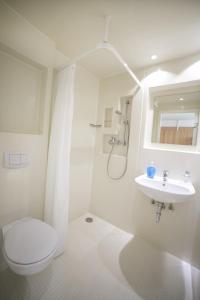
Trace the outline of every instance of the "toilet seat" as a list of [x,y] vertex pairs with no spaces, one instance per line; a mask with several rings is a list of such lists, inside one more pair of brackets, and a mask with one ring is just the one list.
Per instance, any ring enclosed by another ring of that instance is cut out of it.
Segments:
[[35,274],[37,270],[41,270],[48,265],[53,258],[57,245],[57,234],[54,228],[47,224],[39,220],[31,218],[26,218],[14,222],[4,234],[4,245],[3,250],[4,256],[8,264],[14,272],[24,275]]

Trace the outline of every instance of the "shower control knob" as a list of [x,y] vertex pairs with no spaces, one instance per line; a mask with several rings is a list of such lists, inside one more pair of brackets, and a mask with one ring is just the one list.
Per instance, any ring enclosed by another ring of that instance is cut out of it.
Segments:
[[109,139],[109,144],[112,145],[116,143],[116,138],[115,137],[111,137],[110,141]]

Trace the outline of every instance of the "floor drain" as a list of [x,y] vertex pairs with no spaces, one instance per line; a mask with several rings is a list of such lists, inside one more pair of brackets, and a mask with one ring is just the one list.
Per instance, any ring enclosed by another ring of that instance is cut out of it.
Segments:
[[92,223],[93,222],[93,218],[89,217],[85,218],[85,221],[89,223]]

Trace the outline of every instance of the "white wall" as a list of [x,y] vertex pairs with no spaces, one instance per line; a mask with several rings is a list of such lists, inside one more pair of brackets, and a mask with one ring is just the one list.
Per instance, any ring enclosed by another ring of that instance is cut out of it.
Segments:
[[89,123],[96,123],[98,98],[99,92],[99,81],[95,76],[79,65],[77,65],[75,75],[74,112],[72,130],[72,144],[70,166],[70,196],[69,219],[72,220],[89,211],[89,207],[91,199],[92,177],[94,155],[95,141],[96,129],[89,126]]
[[[103,138],[103,134],[115,133],[112,128],[110,129],[101,127],[103,128],[97,129],[94,170],[93,175],[93,185],[92,194],[91,211],[101,217],[120,227],[124,228],[126,230],[131,231],[133,221],[131,208],[134,200],[130,197],[130,190],[133,177],[128,171],[122,179],[117,181],[108,178],[106,171],[106,167],[108,155],[102,153],[103,145],[102,146]],[[126,96],[133,93],[133,80],[126,74],[115,77],[105,79],[100,81],[100,88],[98,112],[98,123],[103,125],[104,119],[104,112],[106,107],[113,107],[114,112],[118,107],[121,96]],[[122,171],[124,163],[124,157],[120,156],[113,156],[110,169],[113,176],[118,176]],[[113,124],[116,125],[117,115],[114,114]]]
[[[43,219],[43,211],[45,190],[46,168],[48,146],[49,126],[49,117],[51,98],[53,70],[65,64],[69,59],[57,50],[54,43],[45,35],[39,31],[22,17],[2,1],[0,1],[0,43],[21,56],[36,63],[46,68],[47,76],[44,97],[44,117],[41,134],[36,134],[0,133],[0,155],[2,160],[4,151],[22,151],[29,154],[31,158],[30,166],[24,169],[12,170],[5,169],[0,164],[0,226],[19,218],[30,215],[31,216]],[[89,123],[96,123],[97,106],[99,90],[99,80],[93,75],[81,66],[77,66],[75,80],[75,98],[72,137],[71,164],[70,163],[71,181],[69,219],[72,220],[89,210],[89,205],[91,198],[92,169],[93,165],[95,141],[96,129],[89,127]]]
[[[44,96],[44,110],[45,112],[42,127],[42,133],[33,135],[31,134],[4,133],[0,132],[0,218],[0,226],[23,216],[30,216],[39,218],[43,218],[43,206],[45,186],[46,166],[47,155],[49,119],[49,111],[51,96],[52,73],[54,61],[55,49],[54,43],[6,5],[0,1],[0,43],[27,58],[43,66],[46,70],[47,75]],[[22,151],[29,154],[31,158],[30,166],[26,168],[13,170],[5,169],[2,167],[3,151]]]
[[[167,251],[200,267],[200,236],[199,232],[200,224],[200,192],[199,194],[200,180],[199,172],[200,166],[200,154],[195,154],[183,153],[160,150],[151,150],[143,148],[143,140],[145,124],[145,111],[147,98],[140,90],[135,97],[133,103],[131,133],[129,155],[129,164],[127,173],[123,179],[119,181],[113,181],[108,178],[106,174],[106,169],[107,155],[101,154],[103,128],[97,136],[95,161],[94,170],[93,193],[91,211],[124,229],[140,235],[150,242]],[[194,200],[188,203],[177,204],[173,213],[169,211],[164,212],[161,221],[159,225],[155,224],[155,212],[149,200],[138,191],[134,183],[134,177],[145,172],[147,164],[153,160],[156,164],[160,173],[164,169],[169,169],[171,177],[177,178],[181,178],[185,170],[189,170],[192,175],[192,180],[197,190],[197,193]],[[200,54],[192,57],[171,62],[149,69],[140,72],[145,87],[188,81],[196,79],[200,79]],[[129,94],[133,87],[132,83],[126,74],[103,80],[100,86],[100,95],[98,115],[100,121],[103,121],[103,111],[109,101],[112,106],[116,107],[119,97]],[[113,172],[119,170],[121,162],[119,157],[114,157]]]
[[36,66],[35,62],[31,64],[31,62],[23,60],[23,58],[16,57],[15,53],[8,53],[9,49],[7,48],[3,50],[0,49],[0,131],[2,132],[25,133],[38,134],[42,132],[43,128],[43,109],[45,81],[46,75],[45,68],[42,68],[41,65]]

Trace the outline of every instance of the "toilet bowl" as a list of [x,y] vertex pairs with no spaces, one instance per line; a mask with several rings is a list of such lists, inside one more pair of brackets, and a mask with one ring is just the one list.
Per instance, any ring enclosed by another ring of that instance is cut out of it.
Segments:
[[4,242],[3,243],[3,253],[5,260],[12,271],[20,275],[31,275],[40,272],[46,268],[50,264],[53,259],[57,246],[57,234],[54,228],[47,224],[37,219],[29,218],[24,218],[7,225],[2,228]]

